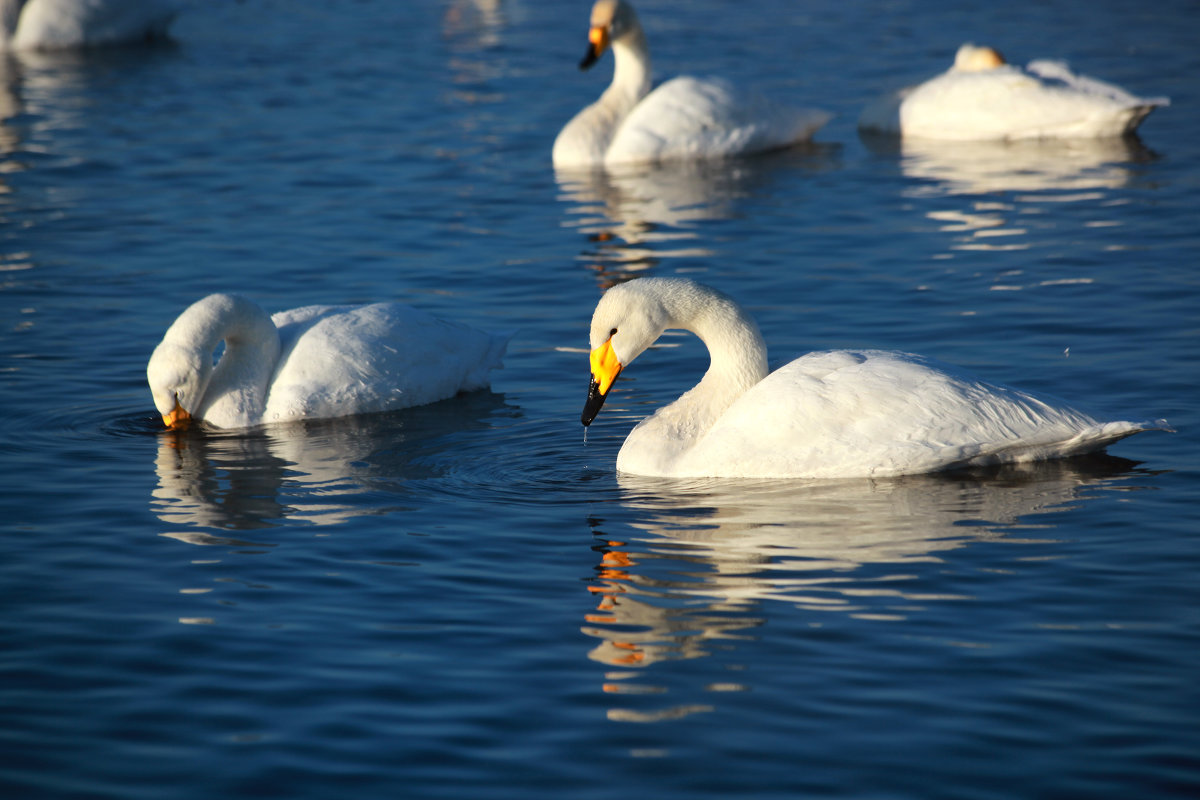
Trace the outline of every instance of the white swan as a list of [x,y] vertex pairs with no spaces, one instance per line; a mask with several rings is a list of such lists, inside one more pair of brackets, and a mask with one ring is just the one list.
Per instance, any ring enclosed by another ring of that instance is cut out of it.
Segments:
[[579,112],[558,134],[552,150],[553,165],[561,169],[681,159],[720,158],[778,149],[807,139],[830,118],[826,112],[791,108],[758,95],[742,92],[725,80],[684,76],[666,82],[651,91],[651,64],[645,35],[632,7],[622,0],[598,0],[592,9],[589,49],[579,67],[586,70],[611,46],[615,63],[612,83],[599,99]]
[[165,35],[168,27],[181,8],[182,0],[0,0],[0,49],[52,49],[126,43]]
[[1112,84],[1072,73],[1063,62],[1040,60],[1031,62],[1025,70],[1007,63],[994,48],[963,44],[957,52],[953,68],[921,84],[888,95],[865,108],[859,119],[859,129],[893,135],[944,140],[961,140],[1112,137],[1132,133],[1153,108],[1169,105],[1168,98],[1139,98]]
[[1070,456],[1098,450],[1121,438],[1165,423],[1100,422],[1060,403],[981,381],[947,365],[916,355],[868,350],[817,352],[797,359],[768,375],[766,349],[756,324],[733,300],[713,289],[683,278],[642,278],[612,287],[599,301],[591,323],[591,383],[581,422],[586,426],[594,419],[620,371],[670,328],[686,329],[698,335],[708,347],[712,363],[699,384],[634,427],[616,458],[619,472],[661,477],[833,478],[894,476],[960,467]]
[[[459,392],[488,386],[488,370],[500,367],[507,340],[393,302],[361,306],[308,306],[268,316],[258,305],[237,295],[213,294],[193,304],[172,324],[150,358],[146,372],[156,406],[168,428],[184,427],[194,418],[221,428],[243,428],[304,418],[325,418],[405,408],[448,398]],[[226,348],[214,368],[212,357],[222,340]]]

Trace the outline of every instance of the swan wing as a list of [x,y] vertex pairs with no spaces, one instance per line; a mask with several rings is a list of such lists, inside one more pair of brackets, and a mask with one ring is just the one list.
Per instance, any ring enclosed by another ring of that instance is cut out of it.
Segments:
[[382,303],[365,306],[313,306],[275,314],[272,319],[280,330],[282,349],[279,365],[272,379],[263,423],[310,417],[322,418],[397,409],[434,402],[464,391],[487,387],[489,370],[500,367],[507,340],[400,304]]
[[1066,62],[1057,60],[1041,59],[1030,62],[1026,68],[1028,72],[1047,81],[1055,81],[1066,87],[1072,88],[1081,94],[1107,98],[1124,107],[1134,107],[1148,105],[1156,107],[1170,105],[1169,98],[1163,97],[1141,98],[1114,84],[1072,72]]
[[741,91],[724,79],[683,76],[663,83],[640,101],[620,124],[607,151],[604,163],[611,164],[728,157],[781,148],[807,139],[828,120],[830,115],[822,111],[790,108],[757,94]]
[[681,474],[735,477],[805,477],[820,478],[894,475],[935,471],[961,466],[1066,456],[1095,450],[1144,428],[1130,423],[1102,423],[1074,409],[1009,388],[982,382],[948,365],[915,355],[877,351],[837,351],[805,355],[777,370],[736,400],[681,461]]

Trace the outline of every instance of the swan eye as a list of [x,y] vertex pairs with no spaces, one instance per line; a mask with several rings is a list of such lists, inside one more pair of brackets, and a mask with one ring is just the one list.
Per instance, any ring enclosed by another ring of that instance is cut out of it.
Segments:
[[616,334],[618,329],[615,327],[610,331],[609,338],[610,338]]

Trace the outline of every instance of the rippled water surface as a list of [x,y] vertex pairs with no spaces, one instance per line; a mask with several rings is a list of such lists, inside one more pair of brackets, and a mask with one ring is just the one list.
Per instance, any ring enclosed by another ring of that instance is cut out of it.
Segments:
[[[1200,61],[1195,3],[749,2],[638,3],[660,73],[724,73],[836,113],[811,147],[726,164],[555,175],[548,153],[556,130],[609,80],[611,59],[581,74],[589,3],[545,0],[253,1],[200,4],[177,21],[173,44],[73,54],[25,54],[0,58],[0,741],[0,795],[16,798],[643,797],[1193,797],[1200,793],[1200,457],[1200,216]],[[614,457],[631,424],[696,381],[707,360],[696,340],[674,335],[627,371],[585,441],[578,420],[587,386],[587,323],[603,287],[639,275],[691,275],[733,294],[756,315],[776,366],[809,349],[861,345],[924,352],[996,380],[1062,396],[1122,418],[1167,418],[1178,432],[1137,435],[1102,456],[1024,469],[836,483],[655,481],[615,474]],[[148,354],[183,307],[212,291],[239,291],[269,309],[396,299],[515,338],[490,390],[396,413],[223,433],[163,433],[143,377]],[[965,40],[993,42],[1015,62],[1052,56],[1141,94],[1170,96],[1133,141],[923,147],[860,139],[856,114],[877,93],[941,71]]]

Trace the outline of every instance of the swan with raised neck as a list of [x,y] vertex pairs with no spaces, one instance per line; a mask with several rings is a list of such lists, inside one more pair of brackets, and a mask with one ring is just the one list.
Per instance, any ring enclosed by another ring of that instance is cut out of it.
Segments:
[[646,37],[633,7],[618,0],[599,0],[592,9],[587,50],[579,65],[581,70],[589,69],[607,49],[611,49],[614,57],[613,79],[599,99],[576,114],[560,132],[553,146],[552,159],[555,164],[602,163],[617,129],[636,105],[649,93],[651,86],[651,61]]
[[[735,301],[718,291],[686,279],[645,278],[621,284],[605,293],[594,312],[590,335],[594,375],[601,371],[597,362],[616,360],[616,371],[608,379],[593,378],[589,399],[581,418],[585,427],[595,418],[617,374],[645,351],[668,329],[685,329],[700,338],[710,353],[710,364],[699,384],[639,424],[630,435],[626,447],[658,452],[661,469],[684,456],[690,444],[709,430],[732,403],[768,375],[767,348],[756,323]],[[618,457],[618,469],[622,469],[622,458]],[[639,442],[650,443],[639,449]]]
[[642,278],[611,287],[598,302],[591,325],[591,382],[581,421],[588,426],[600,410],[618,375],[667,329],[686,329],[700,337],[709,350],[711,363],[698,385],[642,421],[630,432],[616,459],[619,472],[662,477],[833,478],[898,475],[996,463],[1064,457],[1102,449],[1109,443],[1142,430],[1165,427],[1165,423],[1101,422],[1059,401],[984,382],[953,367],[917,355],[870,350],[847,350],[810,353],[768,374],[765,344],[753,319],[726,294],[684,278]]
[[689,161],[733,157],[787,147],[806,140],[829,119],[829,114],[816,110],[799,108],[720,78],[678,76],[652,88],[650,55],[645,35],[632,6],[622,0],[599,0],[592,9],[588,51],[579,67],[587,70],[607,48],[613,51],[615,64],[612,82],[598,100],[578,112],[558,134],[551,153],[555,168],[575,169],[676,161]]

